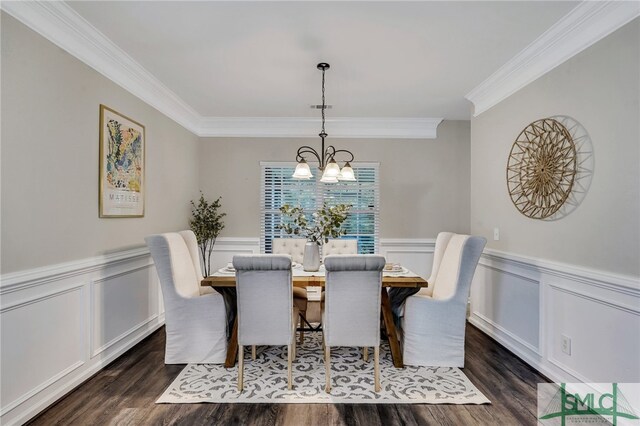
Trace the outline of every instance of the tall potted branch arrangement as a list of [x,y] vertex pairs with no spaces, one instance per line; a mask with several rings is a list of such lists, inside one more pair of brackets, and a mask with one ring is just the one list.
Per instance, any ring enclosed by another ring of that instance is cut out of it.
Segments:
[[329,238],[338,238],[347,233],[342,229],[342,225],[347,218],[351,206],[346,204],[340,204],[330,207],[324,204],[322,208],[312,214],[311,222],[304,213],[302,207],[293,207],[290,205],[286,204],[279,208],[282,215],[288,219],[277,226],[288,234],[303,237],[307,239],[303,260],[303,269],[306,271],[317,271],[320,265],[319,246],[324,243],[328,242]]
[[203,272],[205,277],[209,276],[211,271],[211,253],[217,237],[224,227],[223,217],[227,214],[219,211],[221,204],[221,197],[212,202],[206,201],[202,193],[197,205],[192,200],[190,201],[192,208],[192,217],[189,222],[191,230],[193,231],[197,239],[199,248],[203,263]]

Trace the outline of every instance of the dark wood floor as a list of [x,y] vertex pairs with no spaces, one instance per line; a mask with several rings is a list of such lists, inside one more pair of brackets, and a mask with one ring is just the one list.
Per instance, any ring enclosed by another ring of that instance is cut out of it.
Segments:
[[547,380],[504,348],[472,326],[467,325],[466,366],[463,371],[476,386],[492,401],[492,405],[431,405],[265,404],[155,404],[154,402],[185,366],[163,364],[164,348],[164,327],[158,330],[32,421],[33,425],[198,425],[229,424],[270,425],[424,425],[428,424],[453,425],[505,425],[536,424],[536,384]]

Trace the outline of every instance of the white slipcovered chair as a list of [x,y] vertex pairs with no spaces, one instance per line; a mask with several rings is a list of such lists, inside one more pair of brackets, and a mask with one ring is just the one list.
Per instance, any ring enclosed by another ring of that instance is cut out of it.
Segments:
[[330,348],[336,346],[363,347],[366,355],[368,347],[374,347],[374,388],[377,393],[380,389],[379,370],[380,314],[381,305],[382,273],[385,263],[385,257],[376,255],[330,255],[325,258],[326,277],[325,282],[326,292],[323,315],[323,340],[325,352],[326,384],[325,392],[330,392],[331,387],[330,370]]
[[[306,239],[302,238],[274,238],[272,241],[272,254],[286,254],[291,256],[292,261],[301,264],[303,261]],[[308,302],[307,292],[306,288],[298,287],[293,287],[293,295],[294,305],[298,308],[300,316],[299,322],[301,330],[300,333],[300,342],[303,343],[304,339],[303,323],[306,319],[307,304]]]
[[227,350],[226,313],[224,300],[221,295],[209,288],[202,288],[200,284],[202,277],[196,238],[192,231],[184,231],[180,233],[170,233],[147,236],[145,240],[149,248],[159,276],[165,309],[165,327],[166,335],[165,364],[208,363],[224,363]]
[[292,375],[291,368],[292,360],[295,356],[295,334],[298,312],[297,308],[293,306],[292,293],[292,281],[291,258],[287,255],[237,255],[232,258],[236,274],[238,329],[238,390],[243,391],[244,346],[269,345],[286,345],[288,349],[288,388],[292,390]]
[[346,238],[341,239],[330,239],[325,243],[323,245],[322,251],[323,259],[330,255],[354,255],[358,254],[358,242],[356,239]]
[[466,310],[470,287],[475,270],[487,239],[480,237],[447,233],[440,233],[437,238],[432,273],[428,281],[429,287],[406,299],[402,321],[404,363],[408,365],[458,367],[464,367],[464,350],[466,315]]

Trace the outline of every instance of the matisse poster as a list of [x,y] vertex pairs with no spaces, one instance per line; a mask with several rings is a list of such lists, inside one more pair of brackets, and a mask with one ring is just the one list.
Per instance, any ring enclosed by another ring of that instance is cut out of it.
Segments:
[[100,174],[99,217],[144,217],[144,187],[145,129],[143,125],[103,105],[100,105]]

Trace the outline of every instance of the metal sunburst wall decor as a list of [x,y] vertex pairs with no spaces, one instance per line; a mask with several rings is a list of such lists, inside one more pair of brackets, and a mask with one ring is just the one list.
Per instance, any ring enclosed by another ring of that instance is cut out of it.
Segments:
[[525,216],[535,219],[545,219],[556,213],[568,198],[572,190],[577,170],[577,152],[573,139],[566,127],[556,120],[551,118],[544,118],[536,121],[528,125],[518,136],[512,146],[509,156],[506,173],[508,190],[512,201],[517,209]]

